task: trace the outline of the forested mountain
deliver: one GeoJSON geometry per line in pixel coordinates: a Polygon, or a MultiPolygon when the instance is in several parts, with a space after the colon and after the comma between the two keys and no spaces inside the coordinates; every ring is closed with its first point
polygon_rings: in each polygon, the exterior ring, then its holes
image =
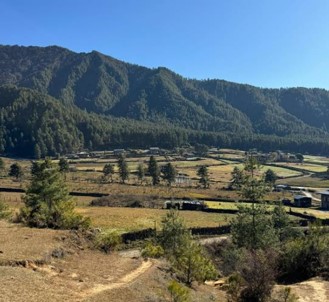
{"type": "Polygon", "coordinates": [[[187,144],[204,143],[209,145],[244,148],[254,147],[265,150],[282,149],[299,152],[325,153],[329,151],[329,92],[322,89],[293,88],[289,89],[265,89],[219,80],[208,80],[202,81],[186,79],[165,68],[150,69],[116,60],[95,51],[88,53],[76,53],[56,46],[38,47],[0,46],[0,107],[1,113],[0,152],[29,156],[50,155],[84,149],[100,149],[118,147],[148,147],[152,145],[171,147],[187,144]]]}

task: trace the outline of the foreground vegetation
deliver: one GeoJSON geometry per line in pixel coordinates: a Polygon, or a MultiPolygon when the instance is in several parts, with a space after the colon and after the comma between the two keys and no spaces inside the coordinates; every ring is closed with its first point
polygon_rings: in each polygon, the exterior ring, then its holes
{"type": "MultiPolygon", "coordinates": [[[[295,301],[296,297],[287,287],[278,295],[273,293],[274,283],[290,283],[306,280],[315,276],[321,276],[326,279],[329,275],[328,230],[317,223],[311,226],[306,233],[295,227],[281,204],[269,206],[262,202],[276,179],[275,173],[267,169],[265,174],[253,156],[248,156],[243,167],[238,166],[232,170],[230,187],[241,199],[248,199],[250,203],[226,204],[231,207],[235,206],[239,210],[237,215],[222,215],[211,213],[187,211],[180,213],[176,210],[118,208],[106,207],[81,207],[74,210],[74,204],[70,199],[64,182],[68,168],[64,161],[55,164],[49,160],[34,162],[31,167],[31,175],[23,205],[18,212],[18,220],[31,227],[90,230],[75,234],[82,234],[78,244],[81,249],[81,240],[88,242],[88,248],[98,249],[107,253],[113,252],[117,246],[123,244],[121,233],[126,231],[149,227],[157,230],[144,244],[142,252],[143,257],[165,259],[169,264],[167,289],[174,301],[188,301],[192,292],[189,288],[196,282],[202,283],[206,281],[224,277],[225,290],[228,301],[295,301]],[[220,224],[230,224],[231,234],[218,240],[213,240],[204,247],[192,237],[188,227],[195,226],[216,226],[220,224]],[[85,216],[90,216],[90,220],[86,220],[85,216]],[[94,229],[95,225],[101,229],[94,229]]],[[[158,186],[160,171],[156,158],[151,158],[149,166],[150,179],[154,186],[158,186]]],[[[207,167],[202,165],[198,169],[200,189],[207,191],[210,183],[207,167]]],[[[101,180],[111,185],[113,170],[108,165],[101,180]]],[[[0,205],[0,218],[10,217],[10,211],[3,201],[0,205]]],[[[167,192],[171,191],[171,183],[166,179],[167,192]]],[[[145,175],[141,173],[137,180],[143,183],[145,175]]],[[[57,249],[55,255],[62,255],[63,251],[57,249]]],[[[122,168],[118,176],[127,174],[122,168]]],[[[176,173],[171,167],[168,175],[176,173]]],[[[121,158],[121,165],[124,166],[125,158],[121,158]]],[[[127,178],[121,178],[122,183],[127,178]]]]}

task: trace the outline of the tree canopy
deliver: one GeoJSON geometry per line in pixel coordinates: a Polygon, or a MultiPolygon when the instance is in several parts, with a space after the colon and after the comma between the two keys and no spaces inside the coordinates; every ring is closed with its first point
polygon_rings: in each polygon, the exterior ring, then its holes
{"type": "Polygon", "coordinates": [[[54,165],[48,158],[44,161],[40,162],[33,162],[31,169],[31,176],[32,178],[24,199],[25,206],[21,210],[19,216],[20,220],[30,226],[42,228],[46,227],[49,228],[61,229],[87,227],[89,225],[89,221],[76,213],[74,211],[75,204],[70,197],[62,175],[59,171],[58,166],[54,165]]]}

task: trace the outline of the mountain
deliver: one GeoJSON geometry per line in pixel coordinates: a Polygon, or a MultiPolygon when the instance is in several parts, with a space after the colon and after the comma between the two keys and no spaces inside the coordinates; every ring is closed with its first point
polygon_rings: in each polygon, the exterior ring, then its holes
{"type": "Polygon", "coordinates": [[[1,112],[0,151],[27,156],[63,153],[85,148],[94,149],[110,148],[115,146],[136,147],[146,147],[152,145],[171,147],[187,144],[205,143],[209,145],[244,148],[255,147],[266,150],[279,148],[297,152],[326,153],[329,145],[329,122],[327,118],[329,111],[329,92],[322,89],[293,88],[287,89],[265,89],[219,80],[208,80],[202,81],[187,79],[163,67],[151,69],[123,62],[94,51],[90,53],[76,53],[58,46],[40,47],[0,46],[0,108],[1,112]]]}

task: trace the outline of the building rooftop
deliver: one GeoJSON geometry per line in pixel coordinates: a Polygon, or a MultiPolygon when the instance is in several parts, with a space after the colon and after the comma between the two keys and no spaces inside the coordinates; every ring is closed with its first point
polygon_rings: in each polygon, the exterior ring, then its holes
{"type": "Polygon", "coordinates": [[[301,199],[306,198],[313,199],[311,197],[303,195],[295,195],[294,197],[295,201],[297,199],[301,199]]]}
{"type": "Polygon", "coordinates": [[[329,190],[327,190],[326,191],[318,192],[322,195],[329,195],[329,190]]]}

